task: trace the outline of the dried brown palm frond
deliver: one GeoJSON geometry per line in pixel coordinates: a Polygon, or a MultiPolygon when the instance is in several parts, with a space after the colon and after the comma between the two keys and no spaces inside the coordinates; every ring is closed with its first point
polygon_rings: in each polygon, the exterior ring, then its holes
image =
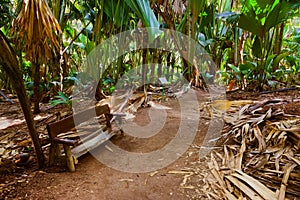
{"type": "Polygon", "coordinates": [[[228,199],[278,199],[293,198],[298,199],[300,196],[300,137],[300,118],[299,113],[287,114],[284,107],[296,106],[298,102],[280,99],[271,99],[259,102],[243,101],[224,101],[218,100],[208,104],[210,107],[209,115],[223,117],[225,124],[222,136],[218,141],[219,149],[212,151],[211,155],[205,158],[208,162],[210,172],[203,175],[206,178],[205,185],[202,190],[206,190],[218,196],[224,196],[228,199]]]}
{"type": "Polygon", "coordinates": [[[47,4],[44,0],[24,0],[22,8],[17,18],[13,23],[12,29],[12,33],[15,39],[14,43],[19,52],[25,52],[26,58],[32,62],[32,66],[31,70],[34,83],[34,92],[33,96],[34,108],[34,112],[36,113],[40,112],[39,103],[41,99],[41,95],[39,90],[40,78],[40,68],[41,64],[45,64],[53,58],[59,55],[60,50],[60,46],[57,38],[59,33],[61,33],[61,28],[55,17],[54,17],[47,4]]]}
{"type": "Polygon", "coordinates": [[[57,36],[61,31],[59,23],[56,20],[47,4],[44,0],[24,0],[22,9],[13,24],[12,34],[14,35],[16,40],[15,43],[18,49],[24,51],[26,54],[27,59],[37,64],[46,63],[48,59],[51,59],[52,55],[56,55],[59,53],[60,47],[57,36]]]}

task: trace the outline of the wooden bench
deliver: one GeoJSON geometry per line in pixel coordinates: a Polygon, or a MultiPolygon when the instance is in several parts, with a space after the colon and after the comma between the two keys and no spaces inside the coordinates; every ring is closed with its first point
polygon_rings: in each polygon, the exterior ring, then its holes
{"type": "MultiPolygon", "coordinates": [[[[77,164],[77,159],[82,155],[93,149],[111,138],[117,131],[112,129],[110,121],[112,116],[108,105],[103,105],[101,106],[96,106],[87,110],[82,111],[71,116],[65,118],[61,120],[47,125],[47,128],[51,144],[50,143],[49,158],[49,166],[54,165],[58,158],[62,156],[59,144],[62,144],[68,168],[71,172],[75,172],[75,164],[77,164]],[[75,132],[75,137],[71,138],[65,137],[64,138],[60,137],[62,134],[70,131],[76,129],[77,125],[92,119],[92,120],[102,115],[106,116],[105,117],[106,125],[103,129],[101,127],[99,130],[99,124],[96,125],[97,129],[89,132],[83,137],[80,136],[79,132],[75,132]]],[[[96,121],[100,120],[100,117],[96,121]]]]}

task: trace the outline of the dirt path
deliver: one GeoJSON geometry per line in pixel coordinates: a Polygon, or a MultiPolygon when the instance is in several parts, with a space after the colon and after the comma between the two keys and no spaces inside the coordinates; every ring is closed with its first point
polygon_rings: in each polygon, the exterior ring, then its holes
{"type": "MultiPolygon", "coordinates": [[[[211,132],[216,132],[210,122],[205,116],[195,114],[191,116],[184,116],[183,120],[194,122],[198,120],[194,116],[198,116],[199,124],[195,125],[197,130],[197,134],[188,150],[172,163],[165,167],[149,172],[144,173],[140,172],[133,173],[129,173],[113,169],[103,164],[92,155],[88,154],[80,158],[75,173],[66,172],[66,169],[60,168],[49,168],[43,171],[32,171],[35,167],[34,163],[28,166],[21,168],[17,168],[13,173],[0,175],[0,199],[93,199],[207,199],[207,194],[204,182],[207,178],[203,172],[207,172],[205,160],[199,159],[199,148],[202,144],[209,127],[211,132]]],[[[181,120],[181,115],[180,104],[175,99],[159,104],[168,107],[166,120],[161,130],[151,137],[147,138],[140,138],[129,135],[114,137],[112,140],[113,144],[128,152],[143,153],[152,152],[162,148],[172,141],[178,132],[181,120]]],[[[25,124],[20,124],[23,119],[19,106],[0,101],[0,115],[1,119],[12,120],[17,124],[4,130],[0,130],[0,137],[11,136],[13,140],[24,141],[28,138],[25,124]]],[[[287,93],[260,95],[241,93],[233,93],[228,95],[226,99],[255,99],[259,100],[277,98],[292,99],[297,97],[298,93],[288,91],[287,93]]],[[[149,107],[138,110],[135,120],[136,124],[146,127],[153,121],[159,122],[161,120],[154,117],[150,120],[149,113],[151,109],[149,107]]],[[[296,114],[298,102],[282,108],[286,113],[296,114]]],[[[197,91],[199,103],[206,101],[208,95],[197,91]]],[[[109,149],[102,146],[96,150],[99,156],[104,155],[109,149]]],[[[193,108],[193,102],[186,101],[187,109],[193,109],[197,110],[197,106],[193,108]]],[[[40,133],[45,133],[45,127],[38,125],[40,133]]],[[[42,115],[50,115],[62,108],[57,108],[58,109],[42,115]]],[[[118,166],[129,167],[117,160],[118,166]]],[[[146,162],[144,166],[149,166],[154,163],[146,162]]],[[[155,125],[149,129],[155,132],[155,125]]],[[[9,141],[1,146],[11,145],[9,141]]],[[[144,129],[140,129],[137,133],[143,133],[144,129]]],[[[215,197],[215,199],[222,199],[222,197],[215,197]]],[[[1,126],[7,126],[3,122],[1,126]]]]}
{"type": "MultiPolygon", "coordinates": [[[[44,171],[31,172],[27,181],[18,183],[15,190],[17,199],[125,199],[192,199],[195,189],[200,182],[196,180],[187,181],[188,175],[188,169],[192,168],[194,162],[198,161],[198,148],[201,144],[206,133],[209,122],[200,118],[199,114],[183,118],[188,122],[199,122],[198,127],[188,127],[197,131],[195,138],[187,151],[171,164],[160,169],[144,173],[140,172],[134,173],[128,173],[113,169],[103,164],[90,154],[88,154],[80,158],[75,173],[63,172],[54,172],[58,170],[48,169],[44,171]]],[[[167,110],[167,117],[162,129],[152,137],[146,138],[138,138],[127,134],[126,136],[118,136],[112,139],[113,144],[129,152],[143,153],[152,152],[161,149],[175,138],[181,122],[181,106],[178,100],[172,99],[159,105],[167,106],[172,109],[167,110]]],[[[160,119],[150,119],[149,115],[150,107],[139,110],[134,121],[140,126],[146,126],[152,121],[160,119]]],[[[198,92],[198,103],[203,103],[205,94],[198,92]]],[[[95,151],[101,152],[108,151],[108,148],[101,147],[95,151]]],[[[193,102],[186,102],[187,108],[193,106],[193,102]]],[[[193,108],[197,112],[198,107],[193,108]]],[[[192,124],[186,126],[194,125],[192,124]]]]}

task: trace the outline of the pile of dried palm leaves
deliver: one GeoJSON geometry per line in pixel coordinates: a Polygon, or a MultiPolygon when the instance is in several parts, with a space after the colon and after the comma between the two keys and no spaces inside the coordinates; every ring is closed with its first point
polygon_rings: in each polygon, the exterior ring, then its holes
{"type": "Polygon", "coordinates": [[[215,102],[208,105],[211,115],[224,118],[225,126],[218,141],[219,150],[213,151],[210,155],[206,157],[208,163],[209,171],[204,179],[205,184],[204,187],[209,198],[246,199],[284,199],[288,197],[300,198],[300,116],[296,115],[286,114],[285,107],[296,102],[276,99],[258,102],[240,101],[233,101],[215,102]],[[231,107],[224,113],[221,107],[217,105],[227,105],[225,108],[231,107]],[[235,106],[243,104],[243,106],[235,106]]]}

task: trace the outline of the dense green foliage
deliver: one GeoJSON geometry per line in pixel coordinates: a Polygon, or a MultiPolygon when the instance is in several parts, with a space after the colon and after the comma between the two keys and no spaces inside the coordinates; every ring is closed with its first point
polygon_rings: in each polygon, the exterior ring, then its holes
{"type": "MultiPolygon", "coordinates": [[[[290,0],[243,0],[239,1],[201,0],[152,1],[144,0],[117,0],[105,1],[67,0],[47,1],[51,11],[60,26],[61,32],[54,30],[52,35],[61,47],[60,53],[48,52],[44,59],[39,55],[39,62],[35,63],[26,56],[24,46],[16,42],[16,35],[12,33],[13,25],[22,8],[23,1],[14,1],[0,0],[0,29],[10,40],[17,51],[22,68],[25,83],[29,96],[39,92],[39,101],[48,101],[56,96],[57,100],[51,100],[53,104],[65,103],[69,105],[69,89],[72,84],[82,81],[79,75],[84,71],[97,75],[89,65],[82,68],[88,54],[99,44],[114,35],[124,31],[131,30],[141,27],[162,27],[176,30],[188,35],[205,48],[217,65],[218,70],[210,68],[204,73],[198,73],[189,63],[177,56],[161,50],[140,50],[123,55],[116,61],[112,62],[107,70],[103,73],[98,86],[106,93],[112,93],[118,80],[125,72],[135,68],[140,65],[153,62],[162,63],[167,63],[173,67],[169,69],[162,69],[157,65],[149,69],[141,68],[141,73],[151,73],[151,78],[165,76],[170,81],[175,80],[181,72],[188,80],[194,80],[196,76],[206,79],[216,74],[215,81],[223,84],[227,84],[234,80],[240,88],[263,89],[275,88],[280,83],[287,85],[300,84],[296,77],[300,69],[299,2],[290,0]],[[34,91],[34,86],[36,70],[39,70],[38,89],[34,91]]],[[[148,29],[148,43],[154,43],[164,39],[159,29],[148,29]]],[[[0,87],[10,89],[6,75],[0,68],[0,87]]],[[[56,49],[55,45],[50,42],[55,40],[50,39],[48,43],[49,48],[56,49]]],[[[41,13],[49,16],[51,13],[41,13]]],[[[33,2],[39,0],[29,0],[33,2]]]]}

